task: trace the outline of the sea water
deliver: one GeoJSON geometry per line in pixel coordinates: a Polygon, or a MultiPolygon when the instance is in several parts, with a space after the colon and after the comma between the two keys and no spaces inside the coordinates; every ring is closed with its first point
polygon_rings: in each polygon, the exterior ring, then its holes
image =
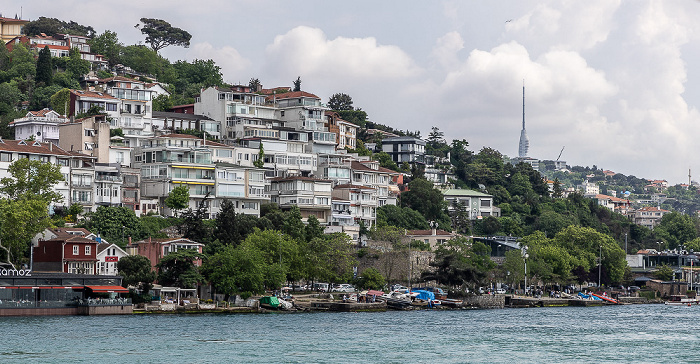
{"type": "Polygon", "coordinates": [[[427,310],[402,312],[358,313],[238,314],[164,314],[117,316],[61,316],[0,318],[0,363],[368,363],[583,363],[625,362],[629,363],[700,362],[695,350],[700,347],[700,330],[696,321],[700,314],[700,306],[629,305],[624,306],[470,310],[427,310]]]}

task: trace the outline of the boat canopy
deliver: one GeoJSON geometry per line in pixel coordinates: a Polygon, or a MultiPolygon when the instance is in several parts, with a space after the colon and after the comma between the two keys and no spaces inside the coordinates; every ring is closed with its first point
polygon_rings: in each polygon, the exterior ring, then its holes
{"type": "Polygon", "coordinates": [[[421,290],[415,290],[412,292],[418,293],[418,295],[416,298],[423,300],[435,300],[435,296],[433,292],[421,290]]]}

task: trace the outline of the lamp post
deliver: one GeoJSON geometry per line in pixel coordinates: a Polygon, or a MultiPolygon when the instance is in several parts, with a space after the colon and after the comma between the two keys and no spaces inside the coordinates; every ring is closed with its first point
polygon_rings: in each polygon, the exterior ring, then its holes
{"type": "Polygon", "coordinates": [[[124,237],[124,233],[125,227],[126,226],[122,225],[122,244],[126,243],[125,242],[124,237]]]}
{"type": "Polygon", "coordinates": [[[524,294],[527,295],[527,259],[530,255],[526,252],[528,251],[528,247],[527,246],[523,246],[521,250],[521,253],[524,260],[524,274],[525,272],[524,279],[524,283],[525,285],[524,290],[524,294]]]}
{"type": "Polygon", "coordinates": [[[601,276],[602,258],[602,245],[600,245],[599,248],[599,274],[598,287],[600,290],[601,284],[601,276]]]}

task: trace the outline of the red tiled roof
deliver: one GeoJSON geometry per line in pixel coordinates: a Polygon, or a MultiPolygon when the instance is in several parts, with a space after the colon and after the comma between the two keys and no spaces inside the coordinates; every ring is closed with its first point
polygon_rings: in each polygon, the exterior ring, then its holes
{"type": "Polygon", "coordinates": [[[8,140],[0,140],[0,151],[7,151],[33,154],[56,155],[62,155],[66,156],[70,155],[66,151],[55,145],[50,146],[51,143],[47,142],[43,143],[34,141],[8,140]]]}
{"type": "Polygon", "coordinates": [[[77,96],[82,97],[100,98],[117,100],[114,97],[105,92],[101,92],[82,90],[70,90],[71,93],[77,96]]]}
{"type": "Polygon", "coordinates": [[[304,97],[320,99],[319,97],[313,94],[302,91],[296,91],[292,92],[288,92],[280,94],[273,95],[269,95],[266,99],[271,100],[275,99],[278,100],[294,98],[304,97]]]}
{"type": "Polygon", "coordinates": [[[265,95],[271,95],[274,93],[281,91],[283,91],[283,93],[291,92],[291,87],[275,87],[277,88],[263,89],[259,92],[265,95]]]}
{"type": "Polygon", "coordinates": [[[44,109],[36,111],[28,111],[34,116],[39,117],[43,117],[47,114],[53,110],[46,108],[44,108],[44,109]]]}
{"type": "Polygon", "coordinates": [[[24,22],[28,23],[30,21],[26,20],[18,19],[4,17],[0,17],[0,22],[24,22]]]}
{"type": "Polygon", "coordinates": [[[367,166],[360,162],[355,161],[351,161],[351,168],[354,170],[358,170],[369,171],[387,173],[393,174],[397,174],[400,173],[383,167],[379,166],[377,170],[371,168],[367,166]]]}
{"type": "Polygon", "coordinates": [[[670,212],[669,210],[659,209],[661,208],[651,206],[647,206],[645,207],[640,208],[636,211],[653,212],[670,212]]]}
{"type": "Polygon", "coordinates": [[[121,76],[113,76],[111,77],[100,79],[97,80],[100,82],[120,81],[132,82],[139,83],[143,83],[145,82],[141,81],[125,77],[121,76]]]}

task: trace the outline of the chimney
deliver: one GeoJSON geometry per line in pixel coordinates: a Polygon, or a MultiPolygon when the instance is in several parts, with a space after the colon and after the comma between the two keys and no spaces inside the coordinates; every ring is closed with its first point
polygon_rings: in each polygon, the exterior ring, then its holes
{"type": "Polygon", "coordinates": [[[131,245],[132,243],[132,239],[130,235],[128,238],[128,245],[131,245]]]}
{"type": "Polygon", "coordinates": [[[432,231],[432,236],[436,236],[437,235],[437,231],[436,227],[432,227],[431,233],[432,231]]]}

